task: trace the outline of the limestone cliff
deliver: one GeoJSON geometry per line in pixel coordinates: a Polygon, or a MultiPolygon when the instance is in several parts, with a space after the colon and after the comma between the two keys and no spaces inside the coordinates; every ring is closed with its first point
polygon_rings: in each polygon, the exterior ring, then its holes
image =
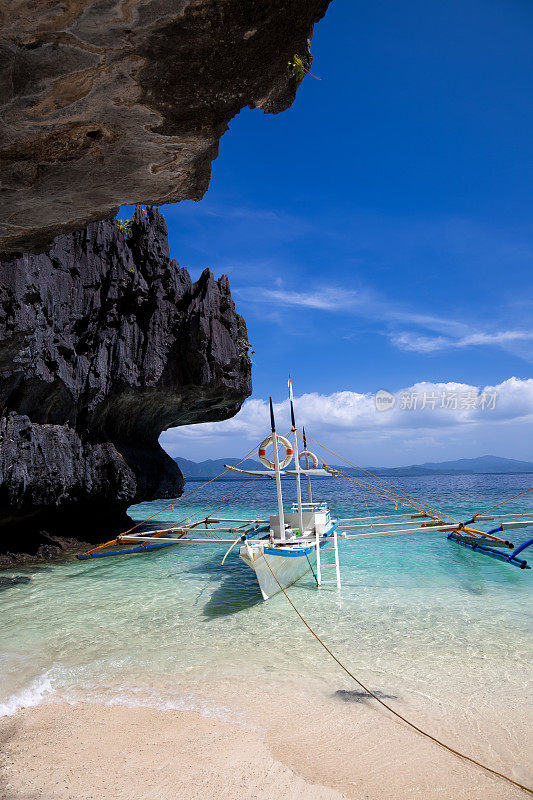
{"type": "Polygon", "coordinates": [[[12,546],[1,533],[17,527],[18,550],[23,534],[40,536],[41,529],[96,541],[127,522],[126,508],[135,501],[180,495],[184,478],[174,461],[158,446],[158,437],[166,427],[224,419],[235,414],[251,391],[251,368],[245,323],[235,311],[226,276],[216,281],[207,269],[196,282],[169,255],[166,224],[160,210],[137,207],[130,231],[121,232],[114,221],[93,222],[83,231],[57,237],[48,253],[0,262],[0,549],[12,546]]]}
{"type": "Polygon", "coordinates": [[[219,139],[233,116],[247,105],[273,114],[291,105],[301,77],[287,63],[297,54],[305,69],[311,65],[309,43],[314,23],[324,15],[330,0],[78,0],[64,3],[57,0],[11,0],[0,7],[0,159],[2,206],[0,217],[0,250],[7,252],[41,252],[56,235],[82,228],[90,221],[112,218],[123,203],[163,204],[184,199],[201,199],[208,186],[212,160],[217,156],[219,139]]]}

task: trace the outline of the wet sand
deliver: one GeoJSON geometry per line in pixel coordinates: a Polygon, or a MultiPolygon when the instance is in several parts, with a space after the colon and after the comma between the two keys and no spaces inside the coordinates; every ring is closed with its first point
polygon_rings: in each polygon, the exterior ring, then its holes
{"type": "MultiPolygon", "coordinates": [[[[414,797],[429,800],[513,800],[527,795],[442,750],[357,695],[321,700],[304,692],[289,695],[282,689],[277,696],[259,687],[255,696],[246,697],[239,709],[239,722],[233,723],[192,711],[161,710],[102,705],[53,703],[25,710],[0,720],[2,755],[0,794],[3,800],[142,800],[195,800],[279,800],[339,800],[346,797],[361,800],[407,800],[414,797]]],[[[484,736],[469,744],[458,730],[456,744],[462,744],[473,755],[527,783],[527,772],[505,763],[484,736]]]]}
{"type": "Polygon", "coordinates": [[[330,788],[313,784],[273,757],[260,734],[252,733],[239,726],[204,717],[194,712],[160,711],[99,706],[55,704],[25,711],[0,723],[3,748],[2,798],[13,800],[40,798],[44,800],[123,800],[193,800],[223,798],[227,800],[273,800],[279,798],[322,800],[340,800],[344,795],[330,788]]]}

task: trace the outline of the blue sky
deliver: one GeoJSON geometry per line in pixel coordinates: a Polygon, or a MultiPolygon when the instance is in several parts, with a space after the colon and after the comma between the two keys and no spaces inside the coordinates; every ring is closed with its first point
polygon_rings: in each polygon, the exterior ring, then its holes
{"type": "MultiPolygon", "coordinates": [[[[412,461],[494,453],[532,459],[530,393],[533,356],[533,217],[532,213],[533,153],[532,141],[533,6],[529,0],[424,0],[359,2],[334,0],[324,20],[316,26],[312,47],[315,60],[311,71],[322,79],[305,78],[293,107],[277,117],[246,109],[231,122],[214,163],[210,188],[203,201],[164,207],[172,255],[196,277],[208,265],[217,276],[227,272],[238,311],[245,316],[254,353],[254,399],[285,398],[287,373],[292,372],[296,395],[315,393],[325,399],[342,392],[370,395],[382,388],[395,393],[424,381],[444,386],[453,382],[470,387],[500,386],[514,376],[513,395],[521,411],[510,418],[462,424],[456,420],[407,433],[401,424],[376,451],[375,439],[361,431],[349,444],[368,463],[403,463],[407,450],[412,461]]],[[[178,431],[163,437],[165,447],[188,458],[238,454],[249,443],[235,430],[230,438],[222,434],[178,431]]]]}

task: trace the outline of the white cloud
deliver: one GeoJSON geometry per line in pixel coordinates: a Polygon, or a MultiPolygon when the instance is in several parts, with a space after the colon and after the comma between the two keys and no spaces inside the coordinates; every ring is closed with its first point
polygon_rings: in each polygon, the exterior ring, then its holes
{"type": "Polygon", "coordinates": [[[462,346],[486,344],[500,344],[508,342],[526,340],[533,340],[533,332],[529,331],[509,330],[496,333],[478,333],[465,337],[460,341],[458,346],[462,346]]]}
{"type": "Polygon", "coordinates": [[[259,286],[241,288],[234,292],[239,299],[249,303],[260,304],[271,312],[279,307],[292,306],[332,313],[342,313],[379,323],[378,333],[386,335],[394,346],[402,350],[423,353],[431,353],[447,349],[485,346],[512,349],[515,354],[527,360],[533,360],[533,354],[527,347],[525,351],[522,345],[533,340],[533,331],[517,330],[487,331],[447,315],[441,317],[406,309],[369,289],[354,289],[332,285],[320,285],[308,291],[287,290],[278,279],[276,290],[259,286]],[[398,324],[411,326],[414,330],[397,330],[398,324]]]}
{"type": "MultiPolygon", "coordinates": [[[[357,452],[365,454],[365,463],[405,463],[412,457],[424,461],[440,455],[460,457],[444,448],[458,441],[467,446],[470,440],[481,452],[462,451],[459,455],[479,455],[501,448],[500,440],[505,441],[505,435],[495,434],[495,429],[504,426],[515,426],[518,458],[532,457],[519,449],[527,449],[533,423],[533,379],[521,379],[513,377],[494,386],[479,387],[462,383],[448,382],[444,383],[420,382],[394,393],[395,406],[389,411],[377,411],[374,394],[342,391],[328,395],[309,393],[295,399],[297,421],[316,439],[349,456],[357,452]]],[[[162,435],[161,443],[169,452],[197,460],[210,457],[233,456],[243,454],[268,433],[269,421],[267,400],[251,398],[234,418],[220,423],[208,423],[169,430],[162,435]]],[[[288,400],[274,405],[278,430],[285,432],[290,428],[288,400]]],[[[509,447],[513,446],[514,439],[507,437],[509,447]]]]}
{"type": "Polygon", "coordinates": [[[406,332],[391,334],[391,341],[398,347],[405,350],[424,353],[433,352],[449,348],[459,348],[488,345],[503,346],[515,342],[522,342],[533,341],[533,332],[508,330],[494,333],[475,332],[455,339],[443,336],[427,336],[406,332]]]}
{"type": "Polygon", "coordinates": [[[302,292],[283,289],[267,289],[260,287],[252,287],[238,290],[234,293],[242,299],[252,302],[260,302],[268,306],[269,303],[275,305],[304,307],[334,312],[340,310],[352,309],[358,306],[362,306],[368,302],[367,298],[361,293],[351,290],[346,290],[333,286],[322,286],[311,292],[302,292]]]}
{"type": "Polygon", "coordinates": [[[406,332],[390,334],[390,339],[393,344],[401,349],[416,352],[427,353],[453,346],[454,342],[452,339],[442,336],[432,337],[406,332]]]}

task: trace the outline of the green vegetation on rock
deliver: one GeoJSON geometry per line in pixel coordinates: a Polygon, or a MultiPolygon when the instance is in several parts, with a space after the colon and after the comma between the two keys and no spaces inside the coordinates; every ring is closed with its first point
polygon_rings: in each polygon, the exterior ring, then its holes
{"type": "Polygon", "coordinates": [[[132,226],[132,220],[127,220],[117,219],[115,220],[117,228],[123,235],[127,237],[131,234],[132,226]]]}
{"type": "Polygon", "coordinates": [[[289,61],[288,64],[289,67],[292,71],[299,84],[302,81],[306,73],[305,67],[301,58],[295,54],[289,61]]]}

